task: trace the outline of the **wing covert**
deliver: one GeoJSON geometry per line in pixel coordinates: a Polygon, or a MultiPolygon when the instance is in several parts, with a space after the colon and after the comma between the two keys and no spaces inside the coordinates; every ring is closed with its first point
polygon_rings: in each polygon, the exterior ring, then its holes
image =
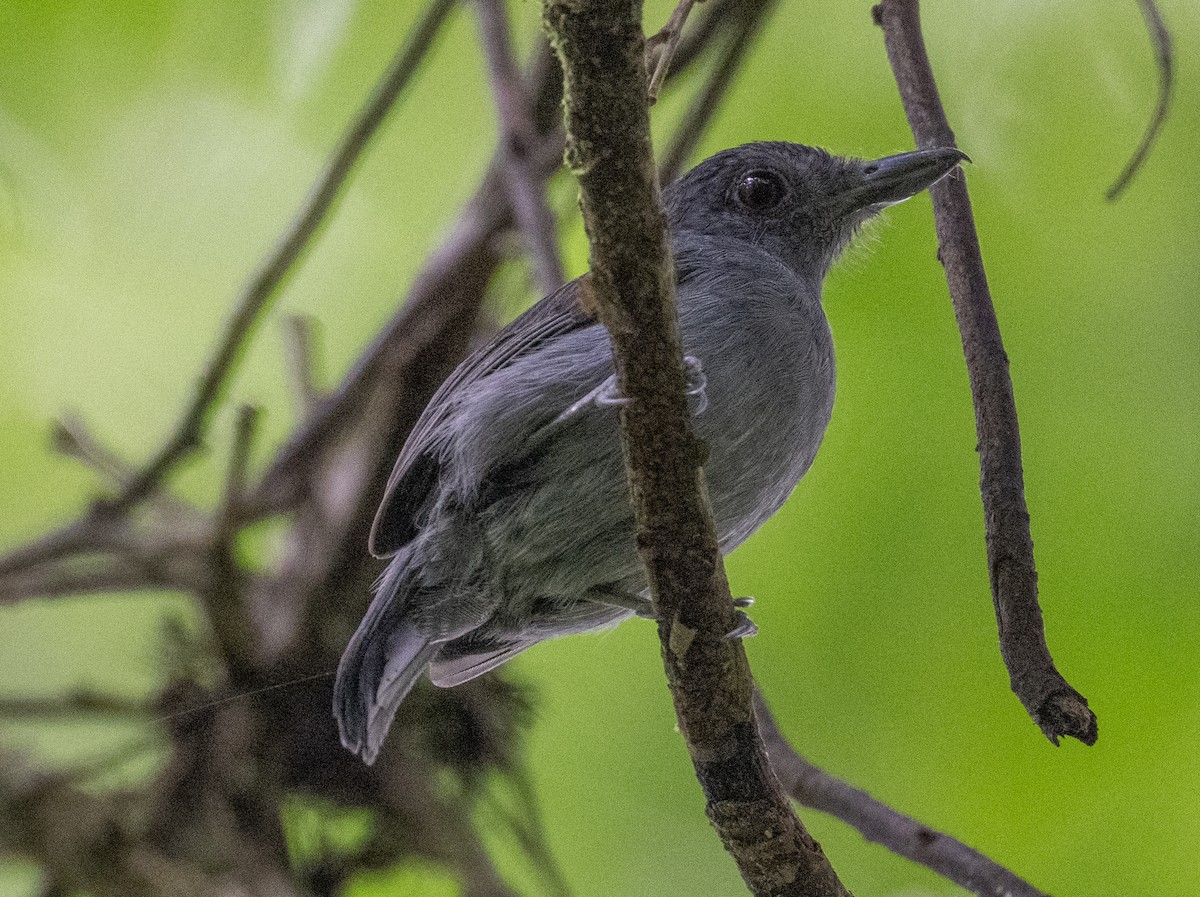
{"type": "Polygon", "coordinates": [[[368,544],[370,552],[377,557],[387,557],[395,553],[417,534],[416,513],[438,482],[441,464],[436,443],[437,430],[448,412],[450,397],[541,347],[549,340],[596,323],[596,319],[584,306],[586,273],[540,301],[499,331],[491,341],[467,357],[434,394],[406,441],[387,484],[382,502],[373,523],[368,544]]]}

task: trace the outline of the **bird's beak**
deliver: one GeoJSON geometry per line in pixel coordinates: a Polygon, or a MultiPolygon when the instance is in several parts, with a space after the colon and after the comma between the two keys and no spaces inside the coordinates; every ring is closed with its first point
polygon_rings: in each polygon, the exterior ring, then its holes
{"type": "Polygon", "coordinates": [[[953,147],[942,147],[899,154],[872,161],[855,163],[860,181],[838,197],[838,203],[847,214],[863,210],[874,211],[903,201],[931,186],[964,161],[971,161],[966,154],[953,147]]]}

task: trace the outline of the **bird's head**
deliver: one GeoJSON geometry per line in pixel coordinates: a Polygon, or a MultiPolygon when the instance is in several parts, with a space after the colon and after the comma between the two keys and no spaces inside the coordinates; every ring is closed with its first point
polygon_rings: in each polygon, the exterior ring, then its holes
{"type": "Polygon", "coordinates": [[[886,206],[901,202],[938,181],[968,157],[954,147],[921,150],[869,161],[834,156],[820,149],[786,142],[758,142],[726,150],[707,159],[663,190],[663,200],[672,233],[691,232],[741,240],[766,250],[801,275],[822,278],[862,224],[886,206]]]}

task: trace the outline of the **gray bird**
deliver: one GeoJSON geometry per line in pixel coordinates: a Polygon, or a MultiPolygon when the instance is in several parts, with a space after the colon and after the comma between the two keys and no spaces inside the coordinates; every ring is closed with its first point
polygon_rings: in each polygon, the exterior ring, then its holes
{"type": "MultiPolygon", "coordinates": [[[[612,626],[634,615],[654,616],[638,552],[618,430],[618,395],[608,333],[582,305],[579,279],[538,302],[462,363],[435,394],[403,447],[372,528],[369,550],[392,560],[376,586],[374,599],[340,660],[333,705],[344,746],[372,764],[404,697],[427,668],[434,684],[448,688],[474,678],[546,639],[612,626]]],[[[707,445],[706,477],[721,551],[730,553],[777,511],[812,463],[830,418],[835,392],[834,348],[821,301],[822,279],[859,227],[875,213],[932,185],[967,157],[954,148],[929,149],[863,162],[794,143],[751,143],[710,157],[662,192],[677,274],[678,308],[695,430],[707,445]]],[[[731,637],[753,634],[754,626],[744,615],[731,637]]]]}

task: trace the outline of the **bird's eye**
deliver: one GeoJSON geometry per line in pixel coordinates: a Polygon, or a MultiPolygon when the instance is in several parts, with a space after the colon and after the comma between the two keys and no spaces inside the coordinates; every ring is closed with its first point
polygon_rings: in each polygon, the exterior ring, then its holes
{"type": "Polygon", "coordinates": [[[734,195],[739,204],[753,212],[767,212],[778,206],[786,196],[787,188],[781,177],[774,172],[763,170],[756,170],[741,176],[734,187],[734,195]]]}

